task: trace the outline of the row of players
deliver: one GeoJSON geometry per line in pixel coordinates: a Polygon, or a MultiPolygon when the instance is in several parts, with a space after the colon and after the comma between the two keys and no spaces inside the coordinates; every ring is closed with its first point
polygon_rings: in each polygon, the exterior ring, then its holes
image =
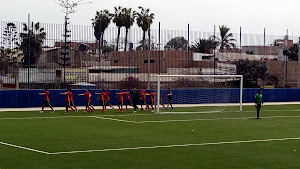
{"type": "MultiPolygon", "coordinates": [[[[124,100],[125,102],[126,109],[127,111],[129,105],[133,107],[134,109],[133,113],[134,113],[139,110],[137,106],[140,99],[141,103],[141,110],[149,109],[150,107],[148,106],[151,106],[152,112],[156,109],[155,99],[154,99],[156,94],[151,89],[149,93],[147,93],[143,88],[139,93],[135,87],[131,92],[128,88],[124,93],[122,89],[120,89],[118,93],[117,91],[118,104],[119,112],[124,112],[123,106],[124,100]],[[146,96],[150,97],[148,101],[148,103],[146,103],[146,96]],[[145,109],[143,109],[143,105],[146,105],[145,109]],[[131,95],[132,93],[132,98],[134,99],[131,99],[131,95]]],[[[106,110],[107,111],[106,107],[109,106],[113,109],[115,108],[110,104],[110,94],[109,89],[101,89],[101,93],[95,93],[95,94],[100,96],[96,99],[101,101],[100,102],[102,107],[102,112],[103,114],[106,110]]],[[[69,88],[67,88],[65,93],[61,93],[61,95],[65,95],[66,97],[66,109],[65,113],[67,114],[69,112],[69,108],[75,112],[79,111],[78,110],[74,103],[74,100],[72,90],[69,88]]],[[[86,107],[84,111],[85,112],[90,112],[95,111],[95,108],[91,104],[92,94],[91,94],[89,89],[87,89],[85,93],[77,95],[80,96],[85,96],[86,98],[86,107]]],[[[44,111],[44,107],[48,105],[51,109],[53,114],[54,110],[55,111],[53,107],[51,106],[50,101],[50,94],[47,88],[45,88],[43,93],[39,93],[39,95],[44,95],[44,103],[40,112],[41,113],[45,112],[44,111]]],[[[162,99],[160,96],[160,103],[165,109],[169,109],[169,105],[173,110],[173,107],[171,103],[172,97],[172,93],[168,87],[167,92],[167,107],[162,103],[162,99]]]]}

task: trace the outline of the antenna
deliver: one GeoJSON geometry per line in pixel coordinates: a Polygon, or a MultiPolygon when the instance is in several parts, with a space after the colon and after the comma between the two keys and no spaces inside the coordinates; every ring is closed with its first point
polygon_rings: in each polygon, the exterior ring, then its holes
{"type": "Polygon", "coordinates": [[[66,15],[74,13],[78,11],[80,9],[77,9],[79,6],[87,4],[92,4],[92,2],[83,2],[83,0],[75,0],[77,1],[69,0],[55,0],[56,3],[64,9],[65,10],[62,10],[66,15]]]}

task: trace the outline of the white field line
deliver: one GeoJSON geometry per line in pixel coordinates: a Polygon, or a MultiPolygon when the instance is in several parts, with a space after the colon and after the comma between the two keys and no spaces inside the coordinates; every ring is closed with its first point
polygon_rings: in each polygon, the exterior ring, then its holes
{"type": "Polygon", "coordinates": [[[34,149],[21,146],[16,145],[3,142],[0,142],[1,145],[3,145],[16,148],[21,149],[22,149],[30,151],[39,153],[44,154],[50,155],[51,153],[39,150],[34,149]]]}
{"type": "Polygon", "coordinates": [[[218,142],[208,143],[190,144],[173,145],[157,146],[141,147],[123,148],[107,149],[91,150],[75,151],[63,152],[59,152],[49,153],[49,155],[53,155],[68,154],[87,153],[97,152],[101,152],[120,151],[132,150],[151,149],[166,148],[181,147],[200,146],[218,145],[231,144],[249,143],[266,142],[279,141],[296,140],[300,140],[300,137],[295,137],[297,138],[289,138],[275,139],[257,140],[238,141],[226,142],[218,142]]]}
{"type": "Polygon", "coordinates": [[[27,120],[42,119],[58,119],[73,118],[91,118],[96,116],[63,116],[61,117],[33,117],[17,118],[0,118],[0,120],[27,120]]]}
{"type": "Polygon", "coordinates": [[[71,154],[83,153],[100,152],[120,151],[132,150],[149,149],[165,148],[182,147],[199,146],[218,145],[231,144],[250,143],[264,142],[281,141],[296,140],[300,140],[300,137],[297,137],[293,138],[287,138],[275,139],[255,140],[238,141],[224,142],[215,142],[209,143],[189,144],[174,145],[156,146],[141,147],[123,148],[115,148],[109,149],[89,150],[78,151],[60,152],[48,152],[34,149],[7,143],[3,142],[0,142],[1,145],[12,147],[19,149],[21,149],[38,153],[49,155],[71,154]]]}
{"type": "MultiPolygon", "coordinates": [[[[140,121],[124,120],[120,119],[103,117],[99,116],[65,116],[63,117],[37,117],[19,118],[0,118],[0,122],[2,120],[26,120],[45,119],[56,119],[75,118],[93,118],[105,120],[115,121],[119,122],[132,123],[138,124],[147,123],[160,123],[179,122],[183,122],[202,121],[208,121],[227,120],[241,120],[254,119],[257,117],[249,117],[231,118],[219,118],[197,119],[190,119],[182,120],[178,119],[172,120],[166,120],[148,121],[140,121]]],[[[298,116],[275,116],[259,117],[262,119],[284,118],[299,118],[300,116],[300,115],[298,116]]]]}
{"type": "MultiPolygon", "coordinates": [[[[180,104],[174,104],[173,107],[198,107],[221,106],[227,106],[225,107],[234,106],[239,106],[239,103],[226,103],[222,104],[222,103],[220,104],[184,104],[186,105],[180,104]]],[[[16,112],[33,111],[39,111],[42,109],[39,107],[35,107],[31,108],[0,108],[0,112],[9,112],[11,111],[16,112]]],[[[264,105],[299,105],[300,103],[300,102],[265,102],[264,105]]],[[[255,104],[253,103],[243,103],[243,106],[252,106],[255,104]]],[[[55,107],[55,110],[65,110],[65,107],[55,107]]],[[[83,106],[79,106],[78,109],[83,110],[86,108],[83,106]]],[[[99,106],[93,106],[98,110],[100,110],[102,108],[99,106]]],[[[110,109],[112,108],[107,108],[110,109]]]]}
{"type": "MultiPolygon", "coordinates": [[[[256,117],[243,117],[241,118],[219,118],[203,119],[194,119],[178,120],[164,120],[158,121],[160,120],[156,121],[135,121],[134,123],[138,124],[147,123],[161,123],[178,122],[184,122],[201,121],[210,121],[227,120],[243,120],[252,119],[256,119],[256,117]]],[[[264,117],[260,117],[261,119],[265,119],[282,118],[299,118],[300,116],[300,115],[298,116],[274,116],[264,117]]]]}
{"type": "Polygon", "coordinates": [[[103,119],[104,120],[108,120],[120,122],[132,123],[136,123],[136,121],[120,120],[122,119],[119,119],[109,118],[97,116],[93,118],[95,118],[103,119]]]}

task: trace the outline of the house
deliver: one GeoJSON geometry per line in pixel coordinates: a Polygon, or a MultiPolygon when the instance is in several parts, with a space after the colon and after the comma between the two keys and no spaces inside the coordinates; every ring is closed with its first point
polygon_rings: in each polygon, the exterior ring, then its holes
{"type": "Polygon", "coordinates": [[[265,55],[272,56],[277,59],[280,60],[284,60],[283,51],[289,48],[293,45],[293,40],[288,40],[286,45],[286,41],[283,39],[276,39],[273,44],[266,46],[261,45],[259,46],[242,46],[242,53],[245,53],[251,55],[258,55],[263,56],[265,55]]]}

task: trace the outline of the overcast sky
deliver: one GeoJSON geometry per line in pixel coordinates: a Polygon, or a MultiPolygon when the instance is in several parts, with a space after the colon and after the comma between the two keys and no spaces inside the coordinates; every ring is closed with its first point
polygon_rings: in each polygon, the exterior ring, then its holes
{"type": "MultiPolygon", "coordinates": [[[[179,30],[183,30],[187,29],[187,24],[190,23],[190,28],[194,31],[213,32],[213,25],[227,25],[235,33],[239,32],[239,27],[242,26],[243,33],[256,34],[262,34],[265,27],[268,34],[277,35],[284,35],[288,28],[290,35],[299,36],[300,32],[299,12],[300,4],[299,0],[238,0],[90,0],[94,4],[85,5],[81,6],[79,11],[71,15],[71,24],[88,25],[92,24],[90,20],[95,16],[95,11],[99,10],[108,9],[112,12],[115,6],[131,7],[136,11],[138,6],[150,8],[155,15],[153,28],[158,28],[158,22],[161,22],[162,29],[179,30]]],[[[31,14],[31,19],[36,22],[37,21],[45,23],[63,23],[64,14],[54,0],[0,0],[0,21],[27,21],[27,14],[31,14]]]]}

